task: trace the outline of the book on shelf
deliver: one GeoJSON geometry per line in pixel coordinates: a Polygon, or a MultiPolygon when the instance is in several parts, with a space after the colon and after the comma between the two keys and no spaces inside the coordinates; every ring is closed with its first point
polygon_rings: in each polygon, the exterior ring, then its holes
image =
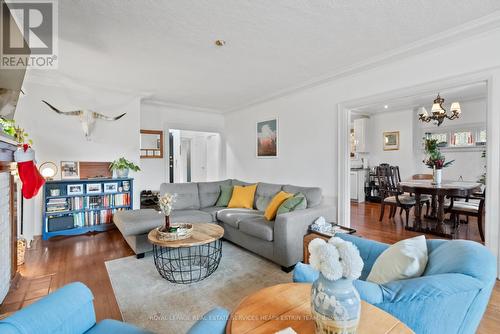
{"type": "Polygon", "coordinates": [[[56,202],[50,202],[54,199],[50,199],[47,203],[47,212],[61,211],[76,210],[91,209],[108,208],[119,206],[129,206],[131,203],[130,198],[130,194],[126,193],[124,194],[114,194],[94,196],[86,196],[66,198],[58,198],[56,202]]]}
{"type": "Polygon", "coordinates": [[[58,212],[67,211],[69,210],[68,203],[66,199],[67,198],[56,198],[52,199],[47,200],[47,212],[58,212]]]}
{"type": "Polygon", "coordinates": [[[75,227],[84,227],[104,224],[108,224],[113,222],[112,217],[115,212],[125,210],[120,208],[118,209],[105,209],[97,211],[80,212],[80,213],[73,214],[74,224],[75,227]]]}

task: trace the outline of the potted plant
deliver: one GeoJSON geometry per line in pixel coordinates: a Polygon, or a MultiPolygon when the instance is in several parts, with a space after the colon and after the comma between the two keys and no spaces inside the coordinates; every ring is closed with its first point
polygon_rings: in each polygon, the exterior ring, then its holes
{"type": "Polygon", "coordinates": [[[437,139],[428,138],[424,138],[424,147],[427,158],[423,161],[425,165],[432,169],[433,169],[433,184],[437,185],[441,184],[442,176],[442,169],[451,166],[454,160],[446,162],[445,157],[441,152],[439,148],[437,139]]]}
{"type": "Polygon", "coordinates": [[[128,160],[123,157],[122,157],[110,163],[109,169],[116,172],[116,176],[119,178],[127,178],[128,176],[129,170],[131,170],[135,172],[140,171],[140,170],[139,166],[128,160]]]}
{"type": "Polygon", "coordinates": [[[311,241],[308,247],[310,254],[310,263],[312,267],[319,271],[319,278],[312,284],[311,297],[311,312],[316,324],[316,333],[355,333],[359,322],[361,309],[360,296],[353,284],[353,280],[358,279],[361,275],[363,263],[358,250],[353,243],[334,237],[327,242],[318,238],[311,241]]]}
{"type": "MultiPolygon", "coordinates": [[[[479,180],[479,183],[486,185],[486,170],[487,166],[485,164],[484,167],[484,171],[481,176],[479,180]]],[[[483,150],[481,154],[481,158],[485,160],[486,158],[486,150],[483,150]]]]}
{"type": "Polygon", "coordinates": [[[25,144],[31,146],[33,143],[28,134],[23,129],[16,125],[14,120],[8,120],[0,116],[0,127],[2,132],[7,135],[14,138],[20,148],[22,146],[25,144]]]}

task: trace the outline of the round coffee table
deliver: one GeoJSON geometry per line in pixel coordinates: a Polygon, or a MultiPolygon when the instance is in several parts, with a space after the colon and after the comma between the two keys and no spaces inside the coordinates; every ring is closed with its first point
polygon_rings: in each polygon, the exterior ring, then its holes
{"type": "Polygon", "coordinates": [[[149,242],[153,244],[153,254],[155,266],[162,277],[173,283],[187,284],[200,281],[208,277],[218,268],[222,254],[222,243],[221,239],[224,233],[223,228],[216,224],[208,223],[193,223],[193,231],[191,237],[182,240],[172,241],[167,241],[159,240],[157,235],[158,233],[156,229],[152,230],[148,235],[149,242]]]}
{"type": "MultiPolygon", "coordinates": [[[[296,332],[302,334],[315,334],[315,324],[310,311],[311,304],[310,300],[311,290],[311,284],[287,283],[289,284],[281,284],[266,288],[246,297],[232,313],[226,330],[227,334],[246,333],[274,333],[284,329],[290,327],[296,332]]],[[[361,316],[357,331],[358,334],[410,334],[415,333],[397,319],[388,313],[372,305],[362,301],[361,316]]]]}

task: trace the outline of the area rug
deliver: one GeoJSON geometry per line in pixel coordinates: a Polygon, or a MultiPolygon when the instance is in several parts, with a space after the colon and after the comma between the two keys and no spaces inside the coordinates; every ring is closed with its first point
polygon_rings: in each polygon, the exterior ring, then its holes
{"type": "Polygon", "coordinates": [[[187,285],[170,283],[159,275],[154,265],[151,253],[142,259],[137,259],[133,256],[110,261],[105,263],[120,310],[124,321],[128,322],[157,333],[173,333],[177,334],[186,333],[190,326],[205,313],[216,306],[220,306],[233,310],[244,297],[263,288],[277,284],[291,282],[291,274],[284,273],[279,266],[267,260],[228,242],[223,242],[223,253],[220,265],[214,274],[202,281],[187,285]]]}

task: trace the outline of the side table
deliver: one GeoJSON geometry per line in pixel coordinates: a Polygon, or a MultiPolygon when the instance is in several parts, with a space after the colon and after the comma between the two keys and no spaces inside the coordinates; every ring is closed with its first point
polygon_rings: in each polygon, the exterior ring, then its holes
{"type": "MultiPolygon", "coordinates": [[[[315,334],[315,324],[311,312],[311,284],[288,283],[277,285],[262,289],[245,298],[232,313],[226,329],[226,334],[250,333],[257,334],[275,333],[286,328],[290,327],[296,332],[302,334],[315,334]]],[[[415,334],[412,330],[399,320],[390,314],[368,303],[361,301],[361,317],[357,330],[357,334],[415,334]]]]}
{"type": "Polygon", "coordinates": [[[200,281],[208,277],[218,268],[222,255],[222,243],[221,239],[224,233],[223,228],[216,224],[208,223],[193,223],[193,231],[191,236],[187,239],[171,241],[160,240],[156,229],[152,230],[148,235],[149,242],[153,244],[153,256],[155,265],[160,275],[164,278],[173,283],[187,284],[200,281]]]}
{"type": "MultiPolygon", "coordinates": [[[[309,244],[313,239],[320,238],[326,241],[327,241],[333,236],[331,235],[324,234],[322,233],[317,231],[309,230],[308,234],[305,235],[303,239],[303,263],[308,264],[309,264],[309,253],[308,246],[309,244]]],[[[342,233],[352,234],[356,233],[356,230],[354,229],[341,226],[337,226],[343,231],[342,233]]]]}

